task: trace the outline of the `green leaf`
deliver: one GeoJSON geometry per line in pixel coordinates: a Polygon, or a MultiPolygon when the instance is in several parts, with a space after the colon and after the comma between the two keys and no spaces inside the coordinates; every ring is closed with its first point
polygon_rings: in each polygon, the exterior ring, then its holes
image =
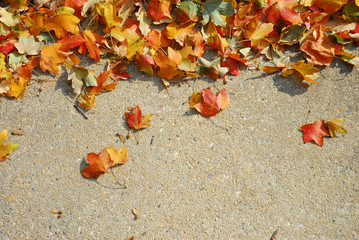
{"type": "Polygon", "coordinates": [[[76,94],[80,94],[84,83],[88,86],[97,86],[97,82],[95,77],[94,75],[95,71],[81,67],[72,66],[68,73],[68,80],[72,80],[72,86],[76,94]]]}
{"type": "Polygon", "coordinates": [[[16,53],[11,53],[8,55],[9,57],[8,63],[11,67],[12,64],[15,64],[17,66],[22,65],[24,63],[28,63],[28,58],[27,60],[26,55],[22,55],[15,52],[16,53]]]}
{"type": "Polygon", "coordinates": [[[197,68],[197,72],[201,75],[204,75],[209,77],[215,80],[219,78],[217,77],[223,77],[229,70],[229,68],[227,67],[221,67],[220,64],[220,58],[215,59],[212,61],[211,62],[206,60],[206,59],[199,57],[198,60],[199,64],[197,68]]]}
{"type": "Polygon", "coordinates": [[[211,20],[215,25],[225,27],[226,23],[225,18],[235,13],[234,7],[233,6],[231,2],[224,2],[221,0],[207,0],[207,1],[203,3],[203,24],[205,25],[211,20]]]}

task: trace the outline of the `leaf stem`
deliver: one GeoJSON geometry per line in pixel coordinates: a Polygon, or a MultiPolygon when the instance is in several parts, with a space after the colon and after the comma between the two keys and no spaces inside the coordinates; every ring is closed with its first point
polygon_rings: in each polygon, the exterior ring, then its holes
{"type": "Polygon", "coordinates": [[[112,170],[111,168],[111,171],[107,172],[109,173],[110,173],[110,174],[117,182],[118,183],[126,189],[127,189],[127,186],[124,184],[123,184],[113,175],[112,170]]]}

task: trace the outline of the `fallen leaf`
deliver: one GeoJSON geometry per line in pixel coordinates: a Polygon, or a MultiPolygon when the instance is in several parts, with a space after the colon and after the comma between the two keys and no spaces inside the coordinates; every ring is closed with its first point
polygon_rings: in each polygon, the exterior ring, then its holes
{"type": "Polygon", "coordinates": [[[222,78],[229,70],[229,68],[227,67],[221,67],[220,58],[217,58],[211,61],[211,62],[201,57],[199,57],[198,60],[199,64],[197,68],[197,72],[201,75],[204,75],[216,80],[220,77],[222,78]]]}
{"type": "Polygon", "coordinates": [[[73,89],[76,94],[80,94],[84,83],[88,86],[97,86],[97,82],[95,77],[94,75],[95,71],[78,66],[72,66],[69,71],[68,74],[68,80],[71,80],[73,89]]]}
{"type": "Polygon", "coordinates": [[[147,114],[143,115],[139,106],[135,106],[137,107],[133,108],[132,113],[126,112],[125,113],[125,117],[127,121],[128,126],[131,128],[138,130],[142,129],[147,128],[150,126],[150,121],[154,118],[154,114],[147,114]]]}
{"type": "Polygon", "coordinates": [[[162,51],[158,51],[158,52],[153,58],[155,62],[160,68],[156,75],[157,77],[164,78],[170,80],[175,77],[178,79],[183,76],[184,71],[183,73],[182,71],[178,69],[178,67],[182,61],[182,57],[180,53],[177,52],[170,47],[168,47],[168,56],[165,56],[163,52],[162,51]]]}
{"type": "Polygon", "coordinates": [[[313,83],[317,83],[315,80],[319,78],[319,74],[317,72],[320,70],[312,65],[314,64],[308,64],[303,60],[301,60],[293,64],[292,65],[292,66],[304,79],[313,83]]]}
{"type": "Polygon", "coordinates": [[[211,20],[215,25],[225,27],[226,25],[225,17],[228,17],[235,13],[235,10],[231,1],[225,2],[227,1],[217,0],[208,0],[203,3],[202,2],[203,10],[203,24],[205,25],[211,20]]]}
{"type": "Polygon", "coordinates": [[[327,122],[329,132],[331,137],[333,138],[335,134],[335,131],[338,131],[340,133],[347,133],[347,131],[345,127],[341,124],[343,120],[344,119],[334,118],[336,119],[332,119],[327,122]]]}
{"type": "Polygon", "coordinates": [[[81,101],[79,103],[85,110],[89,110],[91,108],[95,106],[95,95],[85,95],[81,93],[81,101]]]}
{"type": "Polygon", "coordinates": [[[7,129],[5,129],[0,132],[0,161],[6,160],[6,156],[14,151],[19,145],[17,144],[9,144],[5,145],[3,144],[3,140],[6,140],[8,138],[7,135],[7,129]]]}
{"type": "Polygon", "coordinates": [[[111,73],[111,71],[106,71],[104,72],[103,72],[98,76],[96,80],[97,82],[97,86],[92,86],[87,89],[87,95],[97,95],[105,91],[111,91],[115,89],[118,83],[110,83],[106,85],[103,84],[108,80],[111,73]]]}
{"type": "Polygon", "coordinates": [[[323,146],[323,137],[328,136],[330,135],[327,127],[325,126],[324,121],[325,120],[319,120],[313,123],[307,124],[302,126],[301,129],[303,132],[303,138],[304,144],[310,141],[314,141],[317,145],[322,146],[323,146]]]}
{"type": "Polygon", "coordinates": [[[157,22],[162,21],[160,20],[172,19],[170,11],[171,11],[171,0],[151,0],[149,3],[147,11],[147,15],[151,16],[154,21],[157,22]]]}
{"type": "Polygon", "coordinates": [[[4,23],[5,25],[9,27],[13,27],[20,23],[21,21],[21,19],[19,15],[14,15],[13,13],[9,12],[5,9],[0,7],[0,22],[4,23]]]}
{"type": "Polygon", "coordinates": [[[34,36],[31,35],[27,38],[26,39],[24,35],[21,35],[19,39],[19,42],[15,43],[14,45],[17,49],[20,54],[33,55],[37,55],[39,52],[41,45],[41,43],[35,41],[34,36]]]}
{"type": "Polygon", "coordinates": [[[200,102],[194,105],[194,108],[205,117],[211,117],[216,115],[220,110],[224,110],[229,104],[229,100],[225,88],[224,88],[218,93],[217,97],[211,90],[207,89],[203,89],[202,97],[204,102],[200,102]]]}
{"type": "Polygon", "coordinates": [[[65,62],[68,56],[64,53],[58,50],[61,46],[61,43],[56,43],[52,45],[46,45],[41,52],[40,65],[42,72],[44,72],[48,71],[55,74],[59,74],[60,71],[58,67],[58,64],[65,62]]]}
{"type": "Polygon", "coordinates": [[[195,105],[199,103],[203,102],[202,92],[194,92],[191,97],[189,102],[190,104],[190,108],[193,108],[191,109],[195,108],[195,105]]]}
{"type": "Polygon", "coordinates": [[[88,178],[92,177],[97,178],[102,174],[107,172],[108,169],[117,165],[122,164],[123,164],[128,161],[127,155],[127,151],[125,147],[123,147],[118,151],[117,151],[112,147],[106,147],[108,148],[103,149],[99,156],[98,154],[97,154],[93,152],[87,154],[87,159],[90,165],[84,168],[81,172],[84,176],[88,178]]]}

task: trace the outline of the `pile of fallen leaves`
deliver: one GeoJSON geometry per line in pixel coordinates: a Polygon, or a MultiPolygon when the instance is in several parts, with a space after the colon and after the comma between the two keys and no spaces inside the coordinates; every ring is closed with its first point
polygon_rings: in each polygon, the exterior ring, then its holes
{"type": "Polygon", "coordinates": [[[95,96],[103,92],[115,89],[118,81],[128,79],[132,75],[125,71],[129,62],[134,62],[141,72],[174,82],[184,78],[195,78],[199,76],[206,76],[216,80],[230,74],[239,75],[239,65],[260,69],[268,73],[278,72],[285,77],[294,74],[307,81],[315,83],[319,76],[317,66],[328,66],[335,56],[352,65],[359,65],[359,58],[346,50],[346,46],[359,43],[359,2],[344,0],[333,1],[319,0],[257,0],[250,1],[214,0],[198,1],[162,0],[64,0],[60,1],[38,0],[7,0],[12,7],[0,9],[0,95],[16,98],[22,98],[28,85],[32,78],[33,69],[39,66],[41,71],[59,75],[61,67],[65,66],[68,72],[68,79],[77,95],[81,96],[81,105],[87,110],[95,105],[95,96]],[[82,66],[78,54],[86,54],[96,61],[108,59],[108,70],[102,73],[96,78],[94,71],[82,66]],[[283,53],[286,47],[294,45],[298,46],[305,59],[292,63],[290,58],[283,53]],[[207,47],[218,52],[218,57],[211,60],[202,57],[207,47]],[[258,56],[262,56],[264,60],[258,62],[258,56]]]}

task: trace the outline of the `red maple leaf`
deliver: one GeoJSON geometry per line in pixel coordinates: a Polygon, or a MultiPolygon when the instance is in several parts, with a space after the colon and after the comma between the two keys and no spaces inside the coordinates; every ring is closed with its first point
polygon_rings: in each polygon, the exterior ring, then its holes
{"type": "Polygon", "coordinates": [[[328,136],[330,135],[328,129],[325,124],[324,121],[325,120],[319,120],[313,123],[307,124],[302,126],[301,129],[303,132],[303,136],[304,144],[310,141],[314,141],[317,145],[322,146],[323,146],[323,137],[328,136]]]}
{"type": "Polygon", "coordinates": [[[203,96],[203,102],[199,102],[193,107],[205,117],[210,117],[214,116],[221,110],[225,109],[229,104],[229,100],[225,88],[224,88],[218,93],[217,97],[211,90],[207,89],[203,89],[202,98],[203,96]]]}
{"type": "Polygon", "coordinates": [[[127,121],[128,126],[131,128],[138,130],[146,128],[150,126],[150,121],[153,119],[154,115],[155,114],[149,114],[143,115],[139,106],[136,106],[132,111],[132,113],[128,113],[128,112],[125,113],[125,117],[127,121]]]}

